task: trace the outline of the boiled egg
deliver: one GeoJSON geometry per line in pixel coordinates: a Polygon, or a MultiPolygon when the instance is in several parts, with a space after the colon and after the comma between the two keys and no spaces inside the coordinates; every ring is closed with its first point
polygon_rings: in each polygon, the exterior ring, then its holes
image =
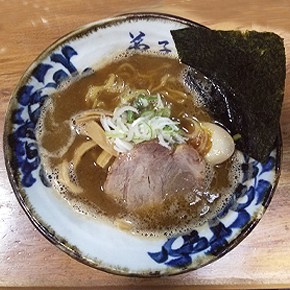
{"type": "Polygon", "coordinates": [[[205,122],[201,124],[203,129],[210,135],[210,138],[212,145],[210,149],[204,157],[206,161],[210,164],[214,165],[219,164],[225,161],[229,158],[231,157],[234,152],[235,148],[235,144],[233,139],[232,137],[225,129],[218,125],[213,123],[205,122]]]}

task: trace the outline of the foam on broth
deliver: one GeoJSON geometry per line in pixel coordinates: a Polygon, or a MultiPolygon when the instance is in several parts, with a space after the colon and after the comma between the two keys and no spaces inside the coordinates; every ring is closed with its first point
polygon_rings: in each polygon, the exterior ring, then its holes
{"type": "MultiPolygon", "coordinates": [[[[37,138],[39,142],[41,158],[48,178],[58,194],[68,201],[76,211],[94,218],[102,219],[117,226],[122,229],[145,236],[171,235],[187,232],[198,225],[215,216],[227,203],[237,183],[241,181],[240,167],[241,157],[239,152],[235,152],[231,159],[218,166],[207,165],[206,174],[206,190],[202,193],[192,192],[167,198],[163,203],[144,206],[133,212],[128,212],[124,205],[113,200],[104,192],[103,187],[108,169],[100,168],[95,162],[102,150],[97,145],[85,154],[76,168],[70,167],[69,173],[71,181],[81,188],[83,192],[75,192],[69,189],[62,183],[59,172],[59,165],[64,160],[72,160],[76,148],[89,140],[82,135],[78,134],[75,125],[75,117],[78,113],[92,109],[92,104],[84,99],[90,86],[98,86],[103,85],[111,74],[117,75],[119,81],[115,85],[121,87],[127,85],[133,89],[146,89],[159,86],[165,74],[174,80],[170,84],[170,89],[182,91],[186,97],[181,103],[169,98],[163,91],[163,87],[158,91],[171,108],[173,118],[180,121],[182,126],[187,126],[182,116],[194,116],[200,121],[213,121],[208,113],[197,103],[198,97],[184,85],[184,78],[187,68],[176,59],[162,56],[145,54],[137,54],[135,55],[124,55],[90,75],[70,83],[63,87],[49,99],[43,107],[42,113],[38,123],[37,138]],[[129,66],[122,70],[118,69],[124,64],[128,64],[135,68],[134,72],[130,71],[129,66]]],[[[112,112],[120,103],[118,93],[108,92],[102,92],[99,96],[99,108],[112,112]]]]}

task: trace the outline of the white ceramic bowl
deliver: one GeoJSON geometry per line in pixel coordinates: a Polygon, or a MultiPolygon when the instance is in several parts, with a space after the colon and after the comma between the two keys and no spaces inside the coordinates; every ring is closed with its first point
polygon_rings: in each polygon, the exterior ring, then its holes
{"type": "Polygon", "coordinates": [[[230,202],[219,215],[187,234],[171,237],[148,238],[132,235],[100,221],[78,213],[48,185],[43,177],[41,160],[38,154],[37,141],[35,137],[35,127],[42,104],[56,89],[57,85],[74,74],[81,74],[91,68],[97,69],[100,64],[111,60],[116,55],[127,50],[149,50],[177,55],[176,49],[169,30],[199,25],[191,21],[170,15],[151,13],[140,13],[120,16],[107,19],[86,25],[58,40],[42,53],[31,65],[22,77],[11,98],[6,116],[4,138],[5,160],[9,178],[18,200],[32,222],[52,243],[77,260],[93,267],[117,274],[141,276],[155,276],[176,274],[199,268],[217,259],[233,248],[250,232],[260,219],[269,203],[278,180],[281,154],[280,144],[274,150],[265,166],[245,156],[244,163],[243,181],[237,187],[230,202]]]}

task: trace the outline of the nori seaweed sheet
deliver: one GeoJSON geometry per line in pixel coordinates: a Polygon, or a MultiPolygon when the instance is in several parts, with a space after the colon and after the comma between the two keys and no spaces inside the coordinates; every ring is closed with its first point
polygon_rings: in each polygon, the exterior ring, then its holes
{"type": "Polygon", "coordinates": [[[221,31],[213,30],[198,26],[171,31],[174,42],[181,61],[191,67],[187,77],[188,84],[204,97],[203,103],[212,114],[214,119],[226,127],[233,135],[240,134],[240,138],[236,142],[236,148],[262,163],[266,162],[275,144],[279,131],[279,123],[284,94],[286,70],[285,48],[282,38],[275,33],[250,31],[243,32],[239,31],[221,31]]]}

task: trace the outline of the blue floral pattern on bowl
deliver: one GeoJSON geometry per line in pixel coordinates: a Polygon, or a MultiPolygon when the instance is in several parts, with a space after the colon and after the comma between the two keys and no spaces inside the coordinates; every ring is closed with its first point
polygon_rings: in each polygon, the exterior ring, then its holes
{"type": "Polygon", "coordinates": [[[223,255],[240,242],[250,231],[260,219],[269,203],[278,181],[281,155],[280,142],[274,149],[266,164],[261,164],[247,156],[243,157],[243,180],[236,188],[225,208],[214,218],[189,233],[155,239],[135,237],[129,234],[105,225],[100,221],[87,218],[74,211],[62,200],[53,191],[45,175],[39,154],[35,131],[43,104],[55,91],[61,83],[76,76],[90,73],[98,68],[98,63],[106,59],[110,59],[124,51],[151,51],[173,55],[177,54],[171,35],[170,30],[183,28],[197,24],[187,20],[169,15],[149,13],[120,16],[90,24],[66,36],[55,43],[36,60],[24,75],[11,98],[5,122],[4,145],[6,166],[12,186],[20,203],[36,227],[51,241],[64,251],[80,261],[93,267],[114,273],[127,275],[148,276],[177,274],[186,270],[199,268],[223,255]],[[105,38],[108,45],[97,46],[105,38]],[[116,34],[119,38],[117,44],[116,34]]]}

